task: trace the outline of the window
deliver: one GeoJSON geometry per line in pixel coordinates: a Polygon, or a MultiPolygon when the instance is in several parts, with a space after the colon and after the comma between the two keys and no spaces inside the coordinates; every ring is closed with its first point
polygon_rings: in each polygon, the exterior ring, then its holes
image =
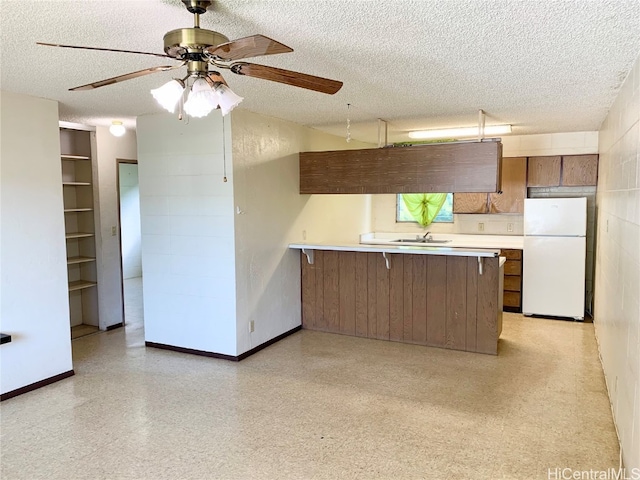
{"type": "MultiPolygon", "coordinates": [[[[433,220],[433,222],[444,223],[453,223],[453,193],[447,193],[445,200],[437,214],[433,220]]],[[[402,197],[402,194],[397,194],[396,222],[407,222],[418,223],[416,219],[409,211],[402,197]]]]}

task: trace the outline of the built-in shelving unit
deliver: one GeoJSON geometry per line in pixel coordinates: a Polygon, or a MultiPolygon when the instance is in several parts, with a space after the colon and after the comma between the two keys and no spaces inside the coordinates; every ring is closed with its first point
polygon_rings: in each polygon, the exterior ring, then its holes
{"type": "Polygon", "coordinates": [[[95,332],[99,330],[97,281],[98,277],[96,257],[93,179],[92,144],[92,132],[85,130],[78,130],[70,128],[60,128],[62,180],[63,195],[64,203],[65,231],[66,245],[71,337],[75,338],[95,332]]]}

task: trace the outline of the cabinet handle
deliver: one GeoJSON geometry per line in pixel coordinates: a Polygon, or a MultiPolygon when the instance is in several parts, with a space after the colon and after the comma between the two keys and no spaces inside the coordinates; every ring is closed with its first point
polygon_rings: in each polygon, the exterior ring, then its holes
{"type": "Polygon", "coordinates": [[[482,257],[477,257],[478,261],[478,269],[479,275],[483,275],[483,266],[482,257]]]}

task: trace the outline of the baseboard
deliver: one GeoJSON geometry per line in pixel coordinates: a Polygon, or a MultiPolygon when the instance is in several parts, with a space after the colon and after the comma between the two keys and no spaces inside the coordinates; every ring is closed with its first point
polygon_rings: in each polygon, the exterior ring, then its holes
{"type": "Polygon", "coordinates": [[[285,338],[290,335],[299,331],[302,329],[302,324],[296,327],[252,349],[238,356],[238,360],[242,360],[273,344],[285,338]]]}
{"type": "Polygon", "coordinates": [[[222,359],[233,361],[239,361],[238,357],[224,354],[182,347],[159,343],[153,342],[145,341],[145,346],[155,348],[173,351],[181,353],[203,356],[222,359]]]}
{"type": "Polygon", "coordinates": [[[114,330],[115,329],[120,328],[124,326],[124,322],[122,322],[120,323],[114,324],[107,327],[106,328],[105,330],[108,331],[114,330]]]}
{"type": "Polygon", "coordinates": [[[237,362],[246,358],[269,346],[298,331],[303,327],[300,325],[252,349],[237,356],[199,350],[146,341],[145,345],[149,347],[162,349],[184,353],[221,359],[237,362]]]}
{"type": "Polygon", "coordinates": [[[31,384],[0,395],[0,402],[14,397],[37,389],[46,386],[74,375],[74,369],[68,371],[31,384]]]}

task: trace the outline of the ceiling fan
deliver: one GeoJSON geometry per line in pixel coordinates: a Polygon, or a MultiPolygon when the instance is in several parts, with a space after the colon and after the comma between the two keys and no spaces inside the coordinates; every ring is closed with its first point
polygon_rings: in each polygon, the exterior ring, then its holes
{"type": "Polygon", "coordinates": [[[335,94],[342,86],[342,82],[293,71],[240,61],[245,58],[292,52],[292,48],[262,35],[254,35],[230,41],[224,34],[200,28],[199,18],[211,4],[213,0],[182,0],[188,11],[194,14],[194,27],[177,29],[167,32],[164,36],[164,54],[115,49],[66,45],[36,42],[38,45],[92,50],[141,54],[173,59],[180,61],[178,65],[157,66],[72,88],[69,91],[89,90],[124,81],[161,71],[168,71],[187,66],[187,75],[181,79],[175,79],[151,92],[162,106],[173,113],[185,92],[190,90],[188,99],[184,104],[184,111],[191,116],[203,117],[219,106],[224,116],[243,99],[230,90],[225,80],[215,68],[230,70],[232,73],[281,83],[328,94],[335,94]]]}

